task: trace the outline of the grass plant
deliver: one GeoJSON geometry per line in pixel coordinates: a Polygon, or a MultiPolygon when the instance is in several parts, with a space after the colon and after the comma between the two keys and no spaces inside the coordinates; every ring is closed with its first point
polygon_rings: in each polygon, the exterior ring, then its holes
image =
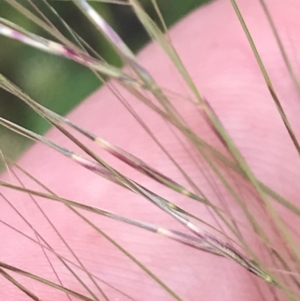
{"type": "MultiPolygon", "coordinates": [[[[120,232],[124,224],[125,245],[138,245],[140,237],[149,232],[149,248],[155,247],[157,237],[175,249],[178,243],[187,252],[170,259],[177,268],[174,273],[178,273],[177,283],[187,285],[179,263],[190,249],[216,263],[210,267],[218,282],[224,281],[218,276],[223,262],[245,272],[245,278],[230,283],[230,290],[234,291],[239,281],[254,282],[262,300],[299,300],[299,274],[300,254],[297,224],[300,213],[299,204],[283,195],[257,175],[225,125],[219,111],[214,109],[214,103],[201,90],[186,67],[175,47],[156,1],[151,1],[160,22],[154,22],[147,14],[138,0],[112,1],[115,5],[131,7],[147,33],[169,62],[185,88],[185,95],[161,85],[123,41],[118,34],[93,7],[93,1],[81,0],[70,0],[109,43],[122,63],[122,67],[112,65],[104,60],[57,14],[49,1],[43,1],[49,12],[60,19],[71,40],[54,26],[43,11],[30,11],[20,2],[7,0],[14,8],[47,32],[47,38],[34,34],[6,19],[0,19],[0,34],[24,44],[77,63],[91,70],[106,87],[153,145],[160,150],[161,159],[153,164],[142,157],[140,151],[133,152],[106,137],[81,125],[71,117],[63,117],[34,99],[4,75],[0,75],[0,87],[18,98],[54,128],[46,137],[0,116],[0,126],[37,143],[41,160],[47,161],[46,173],[53,166],[56,176],[61,161],[48,161],[49,155],[68,161],[61,171],[72,184],[74,176],[80,180],[87,173],[95,174],[89,179],[100,181],[95,193],[103,189],[124,191],[124,200],[118,196],[120,204],[114,207],[108,203],[89,201],[89,186],[69,186],[80,195],[74,198],[62,193],[64,182],[60,183],[62,190],[56,191],[50,184],[61,179],[51,179],[47,184],[20,162],[11,160],[9,154],[1,152],[1,159],[7,171],[0,180],[2,212],[1,225],[11,236],[2,238],[2,248],[12,248],[10,253],[14,254],[16,246],[10,242],[14,236],[22,242],[29,241],[33,249],[43,253],[48,264],[47,268],[38,260],[34,265],[30,264],[36,254],[25,247],[16,257],[24,256],[24,265],[19,258],[14,265],[11,258],[0,255],[0,269],[3,300],[78,300],[153,300],[152,285],[162,292],[155,295],[157,300],[201,300],[202,283],[199,283],[199,295],[177,292],[177,287],[163,272],[163,259],[158,267],[154,265],[156,253],[143,256],[132,247],[129,251],[105,225],[107,218],[117,225],[120,232]],[[149,110],[149,114],[158,119],[193,164],[193,169],[186,167],[158,132],[151,128],[139,113],[140,106],[149,110]],[[106,263],[115,252],[116,272],[111,281],[105,278],[106,263]],[[73,229],[66,232],[63,221],[58,227],[53,220],[56,211],[63,211],[73,229]],[[103,255],[102,266],[91,258],[90,247],[103,255]],[[188,111],[203,120],[203,129],[196,129],[188,111]],[[143,294],[131,293],[135,284],[147,286],[143,294]],[[138,279],[129,278],[142,273],[149,282],[140,284],[138,279]],[[135,195],[137,202],[127,210],[127,198],[135,195]],[[144,206],[147,216],[132,212],[138,206],[144,206]],[[85,242],[84,256],[76,244],[77,239],[85,242]],[[116,285],[123,277],[128,277],[129,286],[116,285]],[[168,161],[172,168],[160,168],[160,162],[168,161]],[[77,164],[76,175],[67,168],[77,164]],[[127,266],[132,264],[134,272],[127,274],[127,266]],[[40,229],[36,215],[45,222],[40,229]],[[159,217],[151,221],[151,215],[159,211],[159,217]],[[140,229],[136,239],[133,229],[140,229]],[[128,102],[128,95],[136,100],[128,102]],[[128,231],[125,225],[132,225],[128,231]],[[201,181],[196,177],[201,174],[201,181]],[[81,197],[86,193],[86,200],[81,197]],[[166,216],[167,223],[161,216],[166,216]]],[[[229,1],[255,59],[275,110],[271,112],[280,116],[284,130],[298,156],[300,152],[298,129],[290,121],[281,97],[277,92],[255,40],[239,7],[239,1],[229,1]]],[[[271,29],[295,89],[300,92],[297,73],[286,51],[268,7],[264,0],[259,0],[260,6],[271,29]]],[[[115,116],[110,116],[119,127],[117,111],[115,116]]],[[[167,259],[169,251],[164,247],[162,253],[167,259]]],[[[195,268],[184,263],[187,270],[195,268]]],[[[131,140],[136,139],[133,131],[131,140]]],[[[147,147],[142,141],[141,148],[147,147]]],[[[106,109],[103,105],[98,110],[106,109]]]]}

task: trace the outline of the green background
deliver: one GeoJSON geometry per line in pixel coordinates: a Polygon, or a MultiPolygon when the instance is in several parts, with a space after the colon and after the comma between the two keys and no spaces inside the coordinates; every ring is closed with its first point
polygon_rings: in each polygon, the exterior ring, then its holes
{"type": "MultiPolygon", "coordinates": [[[[58,113],[64,115],[85,98],[89,94],[100,86],[99,80],[87,69],[68,60],[36,50],[19,42],[0,36],[0,72],[21,88],[35,100],[58,113]]],[[[132,50],[136,52],[149,40],[146,33],[130,8],[123,5],[105,4],[93,1],[89,2],[109,23],[113,27],[132,50]]],[[[67,23],[74,30],[82,37],[103,57],[110,63],[119,66],[120,62],[99,32],[94,28],[86,18],[71,1],[59,1],[52,0],[48,2],[67,23]]],[[[49,125],[18,99],[4,91],[0,89],[0,116],[9,119],[22,126],[41,134],[49,129],[49,125]]],[[[207,0],[158,0],[157,2],[167,25],[169,27],[192,10],[207,2],[207,0]]],[[[0,0],[0,17],[7,19],[23,27],[29,31],[53,40],[51,36],[12,7],[4,0],[0,0]]],[[[6,154],[15,159],[30,145],[30,141],[0,127],[0,149],[6,154]]],[[[64,28],[58,18],[54,16],[44,4],[43,0],[31,1],[60,29],[69,37],[71,36],[64,28]]],[[[158,20],[150,0],[143,0],[142,5],[153,19],[158,20]]],[[[24,5],[37,15],[37,13],[26,0],[18,0],[24,5]]]]}

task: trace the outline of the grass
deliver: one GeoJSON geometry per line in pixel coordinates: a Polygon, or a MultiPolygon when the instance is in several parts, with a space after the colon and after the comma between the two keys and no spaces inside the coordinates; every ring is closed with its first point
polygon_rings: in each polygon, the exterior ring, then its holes
{"type": "MultiPolygon", "coordinates": [[[[17,97],[29,108],[39,115],[75,146],[76,151],[54,141],[53,137],[45,137],[33,131],[1,117],[0,124],[14,133],[45,146],[47,150],[51,149],[82,168],[82,172],[93,172],[101,182],[107,180],[126,192],[131,192],[144,202],[142,206],[149,204],[164,213],[173,222],[165,226],[149,222],[142,217],[134,218],[135,214],[121,214],[88,202],[79,202],[59,194],[2,152],[2,160],[10,179],[3,178],[0,183],[5,192],[0,194],[3,201],[22,221],[30,231],[23,231],[2,220],[3,225],[41,248],[55,278],[49,279],[23,267],[6,262],[5,258],[0,261],[0,274],[18,290],[33,300],[40,300],[39,291],[34,288],[37,282],[53,289],[51,297],[54,291],[64,293],[70,301],[73,297],[79,300],[111,300],[106,291],[113,290],[129,300],[128,292],[101,279],[89,263],[78,255],[79,249],[72,247],[72,237],[66,238],[52,221],[43,201],[46,200],[64,212],[72,212],[77,219],[78,239],[85,241],[86,237],[80,235],[82,229],[89,229],[87,233],[95,233],[143,272],[169,297],[176,300],[188,300],[179,295],[174,287],[155,273],[146,263],[150,258],[139,259],[132,248],[128,250],[103,228],[96,219],[101,216],[142,229],[141,233],[148,232],[163,236],[165,240],[173,241],[215,257],[217,261],[220,256],[240,267],[255,277],[250,278],[269,289],[274,299],[299,300],[298,274],[300,254],[296,235],[277,209],[279,204],[296,220],[300,213],[298,206],[278,193],[258,178],[225,128],[207,99],[203,97],[192,77],[187,70],[165,31],[167,27],[156,2],[152,1],[153,8],[159,19],[155,22],[151,19],[137,0],[130,0],[126,3],[137,17],[152,40],[157,43],[169,59],[188,89],[191,99],[183,96],[183,100],[203,117],[207,126],[217,139],[218,147],[193,129],[171,97],[177,98],[176,91],[169,91],[160,85],[139,62],[135,55],[108,23],[84,0],[72,1],[92,25],[107,39],[118,58],[126,65],[126,69],[107,63],[87,43],[62,21],[65,30],[73,40],[69,39],[43,17],[35,18],[30,11],[22,10],[23,15],[39,24],[47,33],[47,38],[37,35],[5,19],[0,19],[0,34],[81,65],[91,70],[100,81],[110,80],[106,84],[153,141],[181,176],[183,183],[174,180],[172,174],[166,174],[143,159],[88,130],[39,103],[4,75],[0,76],[0,85],[3,90],[17,97]],[[152,132],[130,102],[118,93],[120,87],[148,107],[148,111],[164,120],[166,128],[171,130],[178,144],[182,144],[191,159],[219,198],[219,203],[204,190],[198,182],[177,160],[172,152],[157,137],[159,133],[152,132]],[[15,205],[15,200],[6,196],[5,191],[12,191],[28,196],[35,211],[55,233],[61,245],[67,249],[71,257],[60,250],[56,250],[36,226],[33,218],[28,218],[28,211],[15,205]],[[152,188],[160,185],[178,196],[207,208],[211,215],[208,221],[196,212],[190,210],[165,196],[152,188]],[[60,262],[75,280],[76,286],[68,287],[54,266],[53,262],[60,262]],[[246,221],[242,222],[232,214],[222,195],[224,190],[246,221]],[[137,172],[128,177],[127,167],[133,168],[137,172]],[[115,162],[122,162],[125,172],[115,166],[115,162]],[[273,237],[280,239],[281,249],[275,243],[273,237]],[[249,203],[249,199],[255,201],[252,207],[249,203]],[[94,151],[96,143],[100,153],[94,151]],[[257,244],[264,252],[257,250],[257,244]],[[30,180],[31,185],[23,184],[30,180]],[[108,156],[113,157],[112,164],[108,156]],[[254,242],[248,237],[255,237],[254,242]]],[[[290,123],[279,96],[276,92],[266,68],[236,1],[231,0],[232,6],[250,45],[268,89],[295,150],[299,153],[300,149],[295,130],[290,123]]],[[[293,82],[298,87],[297,77],[283,46],[265,2],[260,2],[272,29],[293,82]]],[[[236,283],[231,283],[232,289],[235,290],[236,283]]],[[[126,278],[126,271],[119,275],[126,278]]],[[[90,246],[85,247],[88,254],[90,246]]]]}
{"type": "MultiPolygon", "coordinates": [[[[2,73],[13,81],[22,89],[44,105],[60,114],[65,115],[102,84],[96,76],[87,68],[68,60],[63,59],[57,56],[52,56],[23,44],[1,37],[2,45],[0,50],[2,73]]],[[[106,40],[85,17],[76,6],[69,1],[52,1],[51,5],[61,17],[57,17],[42,1],[31,1],[35,7],[39,8],[58,30],[69,39],[74,42],[74,38],[62,23],[62,19],[87,42],[86,43],[112,65],[120,67],[122,62],[106,40]]],[[[93,5],[110,24],[116,29],[132,50],[136,52],[150,40],[131,9],[126,6],[94,1],[93,5]],[[135,34],[131,35],[131,28],[135,28],[135,34]]],[[[44,134],[49,128],[49,124],[38,117],[13,95],[6,93],[2,89],[0,93],[1,111],[2,116],[40,134],[44,134]]],[[[18,10],[20,8],[19,1],[2,1],[0,16],[17,24],[36,34],[49,38],[53,38],[43,27],[38,25],[40,16],[27,0],[21,3],[23,8],[28,9],[35,17],[33,21],[18,10]]],[[[189,0],[183,5],[170,6],[168,1],[164,1],[160,4],[166,24],[170,26],[177,20],[204,1],[189,0]]],[[[28,141],[1,128],[1,135],[6,136],[4,150],[9,152],[11,157],[15,159],[26,149],[30,146],[28,141]]],[[[144,1],[144,6],[154,19],[158,19],[151,3],[144,1]]]]}

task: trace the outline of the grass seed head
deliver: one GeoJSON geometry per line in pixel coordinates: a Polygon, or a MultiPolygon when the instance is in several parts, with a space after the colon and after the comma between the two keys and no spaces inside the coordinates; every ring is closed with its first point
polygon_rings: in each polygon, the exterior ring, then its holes
{"type": "Polygon", "coordinates": [[[65,5],[76,7],[109,44],[124,66],[120,67],[104,60],[58,13],[50,2],[44,0],[41,7],[30,1],[26,4],[9,0],[7,4],[47,32],[47,37],[30,31],[6,18],[0,18],[0,34],[44,52],[75,62],[90,70],[105,86],[91,96],[67,118],[43,105],[6,76],[0,74],[0,88],[17,97],[54,128],[45,136],[0,116],[0,124],[7,129],[36,143],[17,163],[1,150],[1,158],[7,171],[0,178],[2,209],[0,217],[3,246],[0,257],[0,282],[3,288],[0,297],[6,300],[123,300],[198,300],[204,297],[213,300],[252,299],[279,300],[299,300],[298,275],[300,256],[297,223],[300,212],[297,202],[299,177],[299,137],[298,133],[299,85],[297,77],[296,59],[299,46],[295,24],[300,23],[293,12],[300,9],[296,1],[233,1],[218,0],[194,12],[168,32],[157,1],[152,1],[152,8],[157,16],[157,23],[147,14],[141,0],[113,1],[121,9],[131,9],[153,41],[137,57],[91,1],[73,0],[65,5]],[[63,29],[51,21],[57,17],[63,29]]]}

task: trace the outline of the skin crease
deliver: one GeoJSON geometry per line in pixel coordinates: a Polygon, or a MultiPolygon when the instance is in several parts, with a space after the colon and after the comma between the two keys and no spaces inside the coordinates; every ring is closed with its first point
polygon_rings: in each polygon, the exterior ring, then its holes
{"type": "MultiPolygon", "coordinates": [[[[256,61],[229,1],[218,0],[190,14],[169,32],[174,45],[200,91],[211,104],[222,123],[258,178],[294,203],[298,204],[300,165],[299,159],[266,86],[256,61]]],[[[233,262],[199,251],[128,225],[81,211],[98,226],[144,264],[184,300],[274,300],[274,296],[263,282],[233,262]]],[[[140,197],[113,184],[80,167],[71,161],[42,145],[38,144],[31,148],[18,163],[58,195],[72,200],[107,209],[123,215],[174,229],[183,229],[169,217],[140,197]]],[[[63,206],[48,200],[35,198],[89,271],[108,283],[98,282],[110,300],[131,300],[108,285],[113,286],[137,300],[175,300],[169,294],[109,242],[63,206]]],[[[92,95],[69,115],[71,120],[133,154],[177,181],[188,186],[182,175],[106,86],[92,95]]],[[[299,98],[281,56],[265,16],[258,1],[242,0],[238,3],[287,115],[296,135],[300,140],[299,98]]],[[[225,201],[230,211],[242,224],[248,241],[254,249],[264,256],[254,235],[237,205],[221,185],[218,194],[215,188],[218,182],[206,166],[198,162],[209,178],[205,177],[163,121],[154,113],[123,90],[123,96],[205,194],[221,206],[225,201]]],[[[56,278],[41,248],[0,223],[0,260],[57,282],[56,278]]],[[[296,0],[268,0],[268,5],[283,43],[298,76],[300,50],[299,25],[300,2],[296,0]]],[[[190,94],[158,46],[150,43],[138,56],[140,62],[164,88],[185,96],[190,94]]],[[[49,225],[28,195],[1,188],[2,192],[18,209],[57,252],[75,262],[73,257],[49,225]]],[[[145,186],[197,215],[206,221],[216,225],[215,221],[204,206],[172,192],[107,155],[89,142],[85,143],[98,153],[116,168],[145,186]]],[[[198,110],[176,98],[175,103],[196,133],[221,149],[221,144],[207,125],[198,110]]],[[[65,294],[12,273],[11,274],[43,300],[69,300],[65,294]]],[[[1,204],[0,219],[15,227],[36,240],[34,233],[4,200],[1,204]]],[[[65,286],[87,295],[85,290],[57,259],[52,253],[47,253],[60,279],[65,286]]],[[[1,276],[0,299],[10,301],[31,300],[1,276]]],[[[79,150],[56,130],[51,130],[47,136],[59,144],[74,150],[79,150]]],[[[255,197],[241,188],[241,194],[247,199],[249,207],[260,212],[255,197]]],[[[104,300],[85,274],[75,269],[81,277],[97,295],[100,300],[104,300]]],[[[32,189],[42,190],[36,184],[22,176],[23,184],[32,189]]],[[[286,220],[293,221],[294,216],[275,206],[286,220]]],[[[4,174],[1,179],[18,184],[11,174],[4,174]]],[[[280,300],[286,299],[279,293],[280,300]]],[[[183,139],[185,146],[190,147],[183,139]]]]}

